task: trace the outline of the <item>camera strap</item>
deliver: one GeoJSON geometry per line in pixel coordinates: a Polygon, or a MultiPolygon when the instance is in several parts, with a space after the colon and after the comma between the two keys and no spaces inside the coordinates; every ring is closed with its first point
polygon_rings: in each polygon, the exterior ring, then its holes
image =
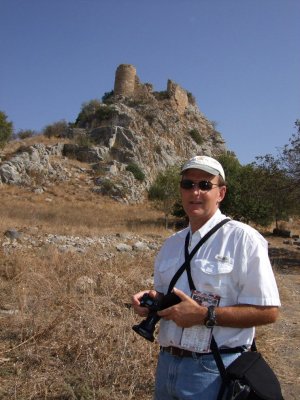
{"type": "Polygon", "coordinates": [[[189,285],[191,290],[195,290],[196,289],[192,278],[190,262],[196,253],[205,242],[220,228],[225,224],[230,221],[230,218],[226,218],[217,224],[205,235],[201,239],[196,245],[190,254],[188,250],[190,235],[190,230],[185,239],[185,260],[181,267],[177,270],[171,281],[169,285],[168,293],[171,293],[177,281],[184,271],[186,270],[188,278],[189,285]]]}

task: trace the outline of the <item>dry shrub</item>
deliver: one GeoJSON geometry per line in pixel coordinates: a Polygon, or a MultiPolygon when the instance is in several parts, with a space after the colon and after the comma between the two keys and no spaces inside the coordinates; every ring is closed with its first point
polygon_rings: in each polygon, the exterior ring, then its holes
{"type": "Polygon", "coordinates": [[[5,309],[16,310],[17,313],[1,318],[0,375],[3,382],[0,392],[0,399],[16,398],[29,399],[122,399],[151,398],[155,357],[157,352],[156,346],[148,343],[133,332],[131,326],[138,320],[129,305],[131,292],[140,289],[142,279],[151,277],[152,266],[150,259],[146,263],[141,256],[120,255],[106,263],[98,264],[96,251],[87,258],[73,253],[60,254],[54,249],[49,248],[37,255],[26,253],[15,255],[13,260],[3,255],[0,262],[1,283],[6,296],[1,296],[0,308],[5,309]],[[95,285],[84,288],[77,285],[78,279],[84,275],[94,281],[95,285]],[[140,277],[140,269],[136,268],[143,263],[144,277],[140,277]]]}

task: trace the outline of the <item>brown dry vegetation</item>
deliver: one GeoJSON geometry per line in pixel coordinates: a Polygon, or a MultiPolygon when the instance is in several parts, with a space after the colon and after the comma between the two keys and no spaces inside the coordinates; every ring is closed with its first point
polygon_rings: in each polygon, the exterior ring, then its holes
{"type": "MultiPolygon", "coordinates": [[[[61,253],[54,246],[50,245],[37,249],[24,249],[7,253],[0,247],[0,343],[0,399],[40,400],[107,399],[151,399],[158,345],[149,343],[135,334],[130,327],[138,321],[129,305],[131,294],[145,287],[145,281],[152,276],[153,262],[156,251],[131,253],[116,253],[113,258],[99,262],[99,253],[97,247],[92,247],[85,253],[61,253]],[[81,292],[76,289],[76,280],[83,275],[93,278],[97,284],[95,288],[81,292]]],[[[126,206],[91,193],[85,186],[74,185],[70,182],[61,186],[54,186],[39,196],[24,189],[5,186],[0,187],[0,236],[9,228],[21,230],[36,228],[39,232],[75,235],[99,235],[128,232],[154,238],[160,242],[171,233],[165,230],[162,215],[147,205],[126,206]]],[[[258,346],[277,372],[282,384],[286,400],[298,399],[300,395],[299,380],[299,310],[298,306],[299,284],[299,250],[281,247],[281,240],[274,248],[272,255],[283,304],[280,320],[274,325],[258,329],[258,346]]]]}

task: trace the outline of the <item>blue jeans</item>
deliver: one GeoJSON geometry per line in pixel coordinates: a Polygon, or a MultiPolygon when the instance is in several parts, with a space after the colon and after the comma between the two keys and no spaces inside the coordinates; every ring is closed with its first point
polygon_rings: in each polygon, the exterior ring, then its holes
{"type": "MultiPolygon", "coordinates": [[[[166,352],[160,351],[156,373],[156,380],[154,400],[216,400],[222,381],[216,364],[212,354],[197,356],[196,354],[192,357],[178,357],[166,352]]],[[[225,366],[227,366],[237,358],[242,353],[234,353],[232,354],[222,354],[222,358],[225,366]]]]}

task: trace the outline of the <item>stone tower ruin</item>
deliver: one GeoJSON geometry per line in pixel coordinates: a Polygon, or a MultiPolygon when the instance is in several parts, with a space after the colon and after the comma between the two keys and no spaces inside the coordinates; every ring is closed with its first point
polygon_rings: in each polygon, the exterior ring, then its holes
{"type": "Polygon", "coordinates": [[[136,82],[136,69],[133,65],[127,64],[120,64],[117,69],[115,76],[114,93],[117,97],[118,95],[125,96],[132,96],[135,94],[136,82]]]}
{"type": "MultiPolygon", "coordinates": [[[[152,84],[146,83],[145,84],[141,83],[138,76],[137,77],[136,69],[133,65],[129,64],[120,64],[117,68],[115,75],[114,92],[115,96],[129,97],[137,100],[148,99],[154,99],[153,88],[152,84]]],[[[188,95],[186,90],[182,88],[176,83],[168,79],[167,88],[167,93],[169,97],[169,102],[173,109],[179,113],[179,114],[183,114],[187,107],[189,103],[188,95]]]]}

